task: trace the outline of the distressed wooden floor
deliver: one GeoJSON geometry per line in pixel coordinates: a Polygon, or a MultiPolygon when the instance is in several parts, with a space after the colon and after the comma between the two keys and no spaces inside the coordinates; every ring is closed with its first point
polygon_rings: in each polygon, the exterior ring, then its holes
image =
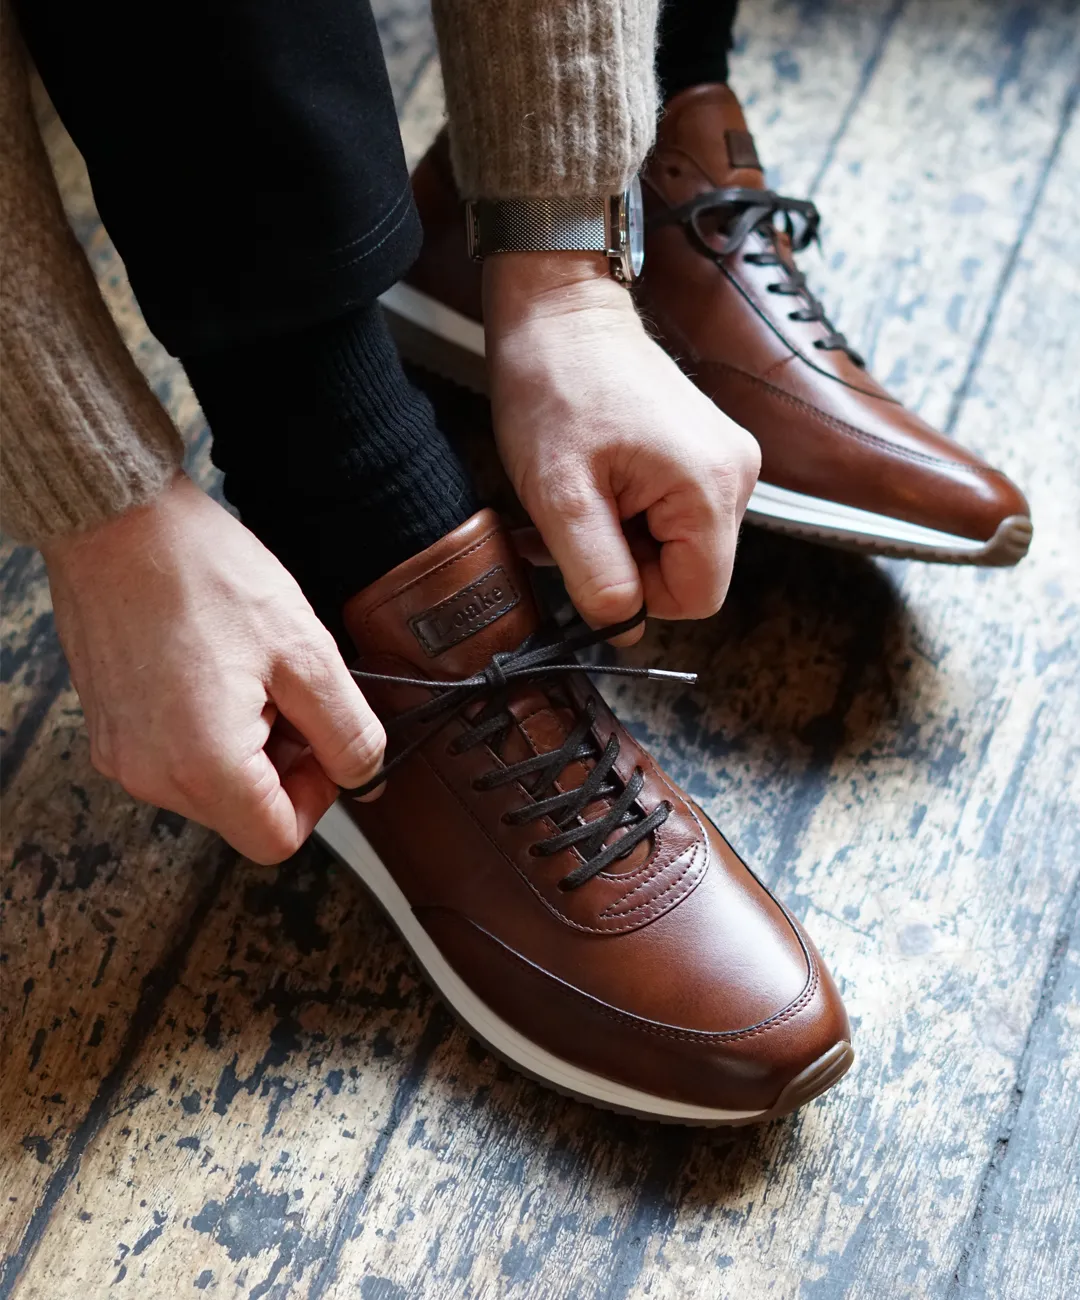
{"type": "MultiPolygon", "coordinates": [[[[579,1108],[500,1068],[449,1022],[372,903],[314,846],[277,870],[253,867],[197,828],[134,803],[96,776],[56,639],[40,559],[10,545],[0,555],[5,606],[3,1075],[0,1084],[1,1296],[29,1300],[209,1296],[277,1300],[597,1300],[778,1297],[1057,1300],[1080,1294],[1080,673],[1080,471],[1079,10],[1067,0],[747,0],[733,72],[779,187],[817,199],[826,216],[826,261],[808,264],[841,323],[895,390],[1026,485],[1037,521],[1032,555],[1014,572],[977,572],[872,562],[747,532],[728,608],[708,626],[654,628],[637,656],[701,672],[700,686],[681,695],[632,685],[616,692],[618,707],[808,923],[838,974],[857,1028],[858,1066],[840,1087],[792,1119],[734,1136],[663,1130],[579,1108]]],[[[74,220],[130,341],[206,467],[201,419],[182,378],[145,335],[70,152],[54,130],[52,142],[74,220]]],[[[402,0],[380,6],[410,154],[417,155],[439,121],[438,76],[423,10],[402,0]]]]}

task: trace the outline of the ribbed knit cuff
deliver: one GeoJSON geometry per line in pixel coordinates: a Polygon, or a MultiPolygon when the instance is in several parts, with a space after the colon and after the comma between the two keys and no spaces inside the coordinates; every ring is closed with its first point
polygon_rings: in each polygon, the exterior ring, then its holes
{"type": "Polygon", "coordinates": [[[461,192],[467,199],[565,196],[617,192],[640,167],[654,139],[658,103],[654,67],[658,0],[433,0],[445,84],[454,168],[461,192]]]}
{"type": "Polygon", "coordinates": [[[5,238],[3,292],[0,296],[0,457],[3,489],[0,505],[4,530],[17,539],[39,545],[61,535],[82,530],[153,498],[177,472],[182,456],[182,442],[124,345],[98,291],[85,258],[67,224],[31,110],[20,40],[7,1],[0,0],[3,34],[0,44],[0,223],[5,238]]]}
{"type": "Polygon", "coordinates": [[[154,498],[177,473],[184,453],[180,436],[129,357],[120,357],[118,338],[95,339],[97,321],[69,321],[81,343],[74,355],[59,347],[25,346],[26,338],[7,332],[0,362],[4,377],[0,390],[0,456],[3,464],[0,518],[4,531],[15,539],[40,546],[57,537],[86,529],[154,498]]]}

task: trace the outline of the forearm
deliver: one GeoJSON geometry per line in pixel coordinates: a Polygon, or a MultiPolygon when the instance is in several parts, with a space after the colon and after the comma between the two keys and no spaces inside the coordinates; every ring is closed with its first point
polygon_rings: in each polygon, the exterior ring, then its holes
{"type": "Polygon", "coordinates": [[[465,197],[506,198],[616,192],[640,166],[654,138],[657,104],[654,64],[657,0],[433,0],[445,84],[456,180],[465,197]]]}
{"type": "Polygon", "coordinates": [[[9,8],[4,4],[0,59],[0,220],[3,236],[3,286],[0,298],[0,437],[3,523],[7,533],[35,544],[87,528],[154,497],[175,475],[182,453],[180,439],[126,349],[101,298],[85,258],[66,221],[31,109],[22,47],[9,8]]]}

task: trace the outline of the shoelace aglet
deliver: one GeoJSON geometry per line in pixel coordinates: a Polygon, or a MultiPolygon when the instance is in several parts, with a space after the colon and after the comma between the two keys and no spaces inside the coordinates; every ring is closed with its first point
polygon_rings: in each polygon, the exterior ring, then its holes
{"type": "Polygon", "coordinates": [[[698,674],[694,672],[687,672],[657,668],[647,668],[646,673],[647,677],[651,679],[681,682],[690,685],[697,684],[698,674]]]}

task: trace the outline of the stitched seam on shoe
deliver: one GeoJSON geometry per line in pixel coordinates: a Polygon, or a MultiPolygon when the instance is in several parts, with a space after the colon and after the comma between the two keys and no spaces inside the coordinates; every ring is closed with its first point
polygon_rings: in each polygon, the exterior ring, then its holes
{"type": "MultiPolygon", "coordinates": [[[[458,803],[469,819],[485,837],[499,855],[527,886],[541,904],[551,915],[576,930],[591,935],[607,935],[620,932],[620,928],[612,927],[603,928],[588,926],[575,921],[553,905],[529,878],[514,859],[499,843],[443,774],[425,755],[421,754],[422,758],[448,792],[458,803]]],[[[638,928],[636,924],[625,929],[638,928]]]]}
{"type": "Polygon", "coordinates": [[[465,551],[451,557],[434,568],[423,573],[390,593],[382,600],[365,612],[364,621],[366,626],[375,614],[396,599],[421,583],[466,559],[497,535],[499,529],[493,528],[465,551]]]}
{"type": "Polygon", "coordinates": [[[694,846],[688,862],[670,882],[655,896],[631,907],[622,906],[627,900],[651,885],[660,872],[656,872],[652,876],[636,885],[619,899],[611,904],[600,913],[601,918],[611,917],[615,918],[628,917],[634,913],[658,906],[665,897],[678,887],[688,874],[695,870],[699,855],[699,846],[694,846]]]}
{"type": "MultiPolygon", "coordinates": [[[[575,930],[592,935],[613,935],[631,931],[648,922],[638,920],[622,925],[590,926],[574,920],[550,902],[514,859],[498,842],[457,791],[438,769],[425,755],[421,755],[436,777],[459,804],[468,817],[486,838],[498,854],[518,875],[549,913],[575,930]]],[[[649,879],[655,878],[655,872],[649,879]]]]}
{"type": "MultiPolygon", "coordinates": [[[[665,860],[665,838],[662,828],[658,827],[653,833],[654,849],[636,870],[619,874],[606,870],[599,873],[599,878],[614,883],[634,881],[633,885],[598,914],[599,919],[609,916],[619,916],[618,906],[637,893],[653,884],[684,853],[677,853],[665,860]]],[[[518,720],[518,724],[531,743],[536,743],[524,725],[543,712],[554,712],[551,705],[537,707],[533,712],[518,720]]],[[[581,862],[585,861],[576,845],[569,849],[581,862]]],[[[563,792],[568,790],[555,781],[556,788],[563,792]]],[[[602,933],[613,932],[607,927],[603,927],[602,933]]],[[[680,877],[691,868],[687,867],[680,873],[680,877]]],[[[561,829],[556,825],[554,831],[561,829]]],[[[673,886],[669,885],[664,892],[673,886]]]]}
{"type": "MultiPolygon", "coordinates": [[[[574,929],[587,934],[608,935],[623,933],[638,928],[647,921],[636,918],[631,924],[611,926],[588,926],[574,920],[550,903],[509,854],[499,845],[482,822],[438,769],[426,757],[422,756],[436,776],[499,854],[517,873],[546,909],[557,918],[574,929]]],[[[412,588],[471,556],[499,532],[498,528],[492,528],[465,551],[454,556],[395,590],[363,615],[365,627],[377,612],[412,588]]],[[[635,887],[635,891],[650,884],[662,868],[652,872],[645,880],[635,887]]],[[[667,893],[685,875],[685,871],[662,892],[667,893]]],[[[630,911],[636,911],[645,906],[654,905],[664,893],[650,902],[630,911]]],[[[704,832],[691,810],[691,814],[700,831],[704,832]]],[[[654,769],[658,772],[650,756],[646,755],[654,769]]]]}
{"type": "Polygon", "coordinates": [[[823,423],[856,440],[877,449],[883,450],[899,458],[932,466],[951,467],[953,463],[942,457],[898,447],[884,439],[825,413],[818,408],[738,368],[719,361],[707,361],[703,364],[723,370],[767,391],[771,395],[791,406],[818,419],[823,423]]]}
{"type": "MultiPolygon", "coordinates": [[[[483,628],[491,625],[520,604],[522,595],[510,584],[514,597],[512,602],[504,605],[481,622],[472,625],[467,634],[441,649],[431,644],[422,629],[422,625],[410,619],[408,624],[429,656],[435,657],[472,636],[483,628]]],[[[453,604],[467,592],[471,591],[492,577],[503,566],[497,565],[454,594],[426,610],[417,619],[434,614],[453,604]]]]}
{"type": "MultiPolygon", "coordinates": [[[[866,396],[873,396],[860,386],[825,370],[791,342],[786,333],[741,282],[738,277],[726,263],[729,259],[724,259],[724,263],[718,263],[718,269],[739,294],[755,314],[791,352],[813,371],[828,380],[841,384],[843,387],[866,396]]],[[[878,398],[899,407],[902,404],[885,392],[878,398]]]]}
{"type": "MultiPolygon", "coordinates": [[[[435,658],[468,638],[464,636],[458,641],[441,649],[431,645],[419,628],[413,628],[414,633],[430,657],[435,658]]],[[[497,613],[493,614],[481,622],[472,625],[466,636],[470,637],[499,620],[519,603],[520,597],[513,604],[497,613]]]]}
{"type": "MultiPolygon", "coordinates": [[[[554,916],[572,928],[586,934],[597,935],[615,935],[633,930],[647,924],[649,918],[635,919],[631,923],[616,925],[590,926],[574,920],[548,900],[509,853],[503,848],[439,769],[425,756],[421,755],[439,781],[455,799],[469,818],[477,827],[497,852],[520,877],[546,909],[554,916]]],[[[646,886],[654,880],[668,864],[658,867],[654,866],[647,877],[634,888],[639,889],[646,886]]],[[[691,815],[702,834],[706,834],[691,809],[691,815]]],[[[523,794],[528,795],[521,783],[516,782],[523,794]]],[[[600,914],[600,920],[607,914],[606,910],[600,914]]],[[[553,831],[559,830],[551,823],[553,831]]],[[[645,755],[651,763],[651,756],[645,755]]],[[[656,862],[655,854],[651,861],[656,862]]],[[[706,860],[705,869],[709,866],[706,860]]],[[[648,865],[644,863],[643,870],[648,865]]],[[[685,875],[685,870],[679,878],[685,875]]]]}
{"type": "MultiPolygon", "coordinates": [[[[742,1030],[720,1031],[687,1030],[661,1025],[619,1010],[553,976],[558,991],[571,1000],[576,1000],[575,995],[587,1001],[589,1007],[607,1018],[654,1035],[691,1042],[730,1042],[746,1040],[766,1033],[781,1026],[801,1013],[813,998],[820,983],[817,961],[810,958],[811,970],[807,984],[797,999],[775,1015],[756,1025],[742,1030]]],[[[481,927],[475,927],[501,950],[509,955],[531,975],[546,984],[545,972],[481,927]]]]}

